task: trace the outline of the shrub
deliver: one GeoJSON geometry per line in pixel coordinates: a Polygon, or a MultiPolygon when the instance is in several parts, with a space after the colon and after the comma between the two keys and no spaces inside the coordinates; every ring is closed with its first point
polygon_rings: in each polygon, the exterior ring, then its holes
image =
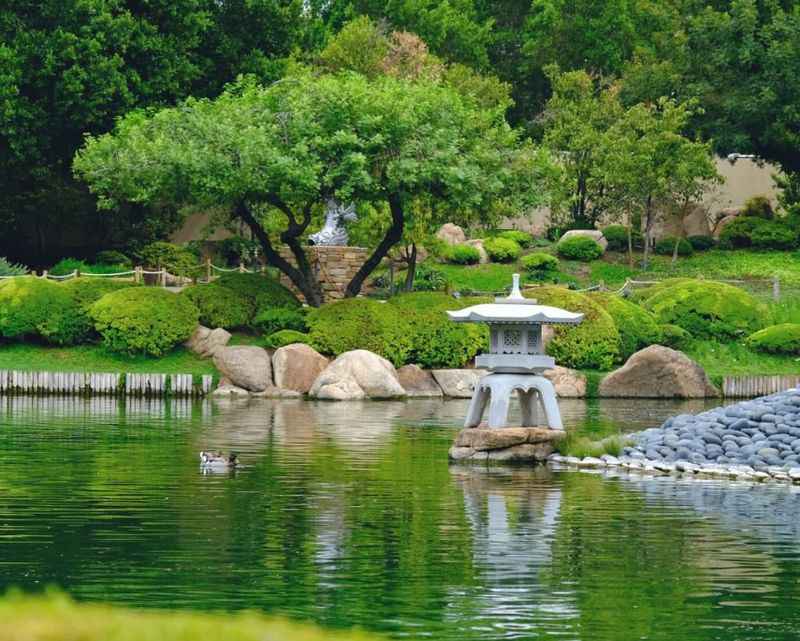
{"type": "Polygon", "coordinates": [[[198,258],[187,248],[167,242],[158,241],[146,245],[139,253],[139,257],[145,267],[154,270],[166,269],[171,275],[186,277],[196,277],[200,270],[198,258]]]}
{"type": "Polygon", "coordinates": [[[711,236],[701,235],[693,235],[686,238],[694,251],[704,251],[710,249],[714,246],[714,240],[711,236]]]}
{"type": "Polygon", "coordinates": [[[662,337],[662,333],[655,316],[637,304],[613,294],[600,293],[589,296],[594,300],[602,305],[615,322],[620,338],[620,360],[624,361],[635,352],[650,345],[659,343],[662,337]]]}
{"type": "Polygon", "coordinates": [[[481,302],[488,302],[489,299],[456,299],[449,295],[429,292],[400,295],[391,299],[390,304],[394,309],[393,313],[398,317],[406,319],[409,325],[411,348],[405,362],[413,362],[425,368],[453,368],[462,367],[474,358],[477,353],[488,348],[488,329],[484,326],[468,323],[455,323],[447,316],[446,311],[458,309],[481,302]]]}
{"type": "Polygon", "coordinates": [[[72,344],[80,340],[82,332],[78,305],[61,285],[42,279],[27,276],[0,281],[0,336],[7,338],[39,337],[53,344],[72,344]]]}
{"type": "Polygon", "coordinates": [[[443,257],[447,262],[457,264],[477,264],[480,260],[480,252],[476,247],[465,244],[456,244],[450,246],[444,250],[443,257]]]}
{"type": "Polygon", "coordinates": [[[73,258],[64,258],[50,268],[48,271],[52,276],[63,276],[71,274],[77,270],[81,272],[89,272],[89,265],[84,261],[73,258]]]}
{"type": "Polygon", "coordinates": [[[800,355],[800,324],[794,323],[786,323],[768,327],[752,334],[746,340],[746,344],[750,347],[759,351],[777,354],[796,355],[800,355]]]}
{"type": "Polygon", "coordinates": [[[426,264],[417,265],[415,273],[413,289],[417,291],[438,291],[445,290],[448,285],[448,280],[446,274],[442,271],[426,264]]]}
{"type": "Polygon", "coordinates": [[[781,250],[786,250],[795,248],[798,243],[798,234],[787,225],[776,221],[770,221],[755,228],[752,233],[751,238],[752,246],[758,249],[781,250]]]}
{"type": "Polygon", "coordinates": [[[268,349],[278,349],[287,345],[298,343],[311,344],[310,338],[309,334],[290,329],[280,330],[268,336],[264,341],[264,347],[268,349]]]}
{"type": "Polygon", "coordinates": [[[712,281],[687,280],[660,289],[644,301],[643,306],[655,314],[660,323],[669,323],[683,328],[696,338],[713,338],[720,340],[727,338],[735,338],[743,334],[748,334],[761,328],[766,312],[764,306],[759,303],[747,292],[734,286],[712,281]]]}
{"type": "Polygon", "coordinates": [[[743,248],[752,246],[752,236],[755,230],[768,223],[761,218],[748,216],[739,216],[724,227],[719,238],[720,246],[727,249],[743,248]]]}
{"type": "Polygon", "coordinates": [[[199,311],[188,297],[176,295],[164,289],[143,287],[125,289],[107,294],[90,306],[89,313],[107,348],[113,351],[134,354],[145,354],[153,356],[161,356],[189,338],[198,325],[199,311]]]}
{"type": "Polygon", "coordinates": [[[543,280],[556,274],[560,263],[556,257],[546,253],[540,252],[535,252],[522,257],[521,262],[522,266],[526,271],[529,277],[538,280],[543,280]]]}
{"type": "Polygon", "coordinates": [[[114,250],[105,250],[98,253],[95,257],[95,263],[105,265],[109,265],[122,266],[128,268],[132,267],[133,264],[130,258],[121,252],[114,250]]]}
{"type": "Polygon", "coordinates": [[[253,322],[254,327],[267,336],[271,335],[282,330],[293,330],[299,332],[305,332],[307,329],[305,314],[302,308],[272,308],[261,311],[255,318],[253,322]]]}
{"type": "Polygon", "coordinates": [[[661,338],[661,344],[674,349],[683,349],[688,346],[691,341],[691,336],[685,329],[673,324],[660,324],[661,338]]]}
{"type": "Polygon", "coordinates": [[[266,309],[277,307],[295,308],[302,306],[298,300],[291,291],[282,285],[276,279],[260,274],[238,273],[229,273],[216,280],[215,284],[232,290],[249,301],[253,308],[252,316],[266,309]]]}
{"type": "MultiPolygon", "coordinates": [[[[628,252],[628,227],[623,225],[615,224],[603,228],[602,232],[608,243],[607,249],[611,251],[624,252],[628,252]]],[[[643,246],[643,237],[640,231],[633,230],[631,236],[632,245],[634,249],[641,249],[643,246]]]]}
{"type": "Polygon", "coordinates": [[[21,276],[28,273],[28,268],[23,265],[9,262],[6,258],[0,256],[0,277],[21,276]]]}
{"type": "Polygon", "coordinates": [[[603,253],[602,247],[593,239],[587,236],[573,236],[559,242],[556,249],[559,254],[565,258],[572,260],[576,260],[586,262],[594,260],[600,257],[603,253]]]}
{"type": "Polygon", "coordinates": [[[540,303],[563,308],[569,311],[582,313],[586,316],[581,324],[573,326],[553,326],[553,337],[547,345],[547,353],[554,357],[558,364],[568,367],[607,370],[619,359],[620,337],[617,328],[611,316],[600,304],[583,294],[560,287],[552,286],[545,286],[527,290],[523,293],[528,297],[537,299],[540,303]]]}
{"type": "Polygon", "coordinates": [[[108,293],[135,286],[136,283],[106,278],[85,278],[81,277],[68,280],[60,285],[69,295],[76,304],[76,327],[75,342],[84,342],[90,339],[95,334],[93,321],[89,313],[91,305],[108,293]]]}
{"type": "Polygon", "coordinates": [[[656,243],[654,250],[656,254],[663,255],[672,255],[675,250],[675,246],[677,241],[677,252],[679,256],[689,256],[693,254],[693,246],[684,238],[677,239],[674,237],[664,237],[656,243]]]}
{"type": "Polygon", "coordinates": [[[309,312],[307,322],[309,328],[310,344],[323,353],[337,356],[345,352],[357,349],[366,349],[382,356],[397,366],[404,364],[412,348],[409,325],[407,319],[401,316],[394,305],[363,298],[352,298],[330,303],[309,312]]]}
{"type": "Polygon", "coordinates": [[[756,217],[767,220],[773,219],[774,213],[770,200],[766,197],[762,195],[752,197],[746,201],[742,209],[741,216],[752,217],[756,217]]]}
{"type": "Polygon", "coordinates": [[[533,237],[530,233],[518,230],[507,230],[498,234],[497,237],[499,238],[511,240],[517,243],[521,248],[528,248],[533,242],[533,237]]]}
{"type": "Polygon", "coordinates": [[[224,328],[228,329],[248,326],[255,312],[253,301],[236,291],[219,284],[217,281],[209,284],[202,284],[186,287],[180,294],[196,306],[199,311],[199,320],[202,325],[212,328],[224,328]]]}
{"type": "Polygon", "coordinates": [[[516,261],[520,256],[522,251],[520,245],[513,240],[498,237],[487,239],[484,243],[484,247],[491,260],[495,262],[507,263],[516,261]]]}

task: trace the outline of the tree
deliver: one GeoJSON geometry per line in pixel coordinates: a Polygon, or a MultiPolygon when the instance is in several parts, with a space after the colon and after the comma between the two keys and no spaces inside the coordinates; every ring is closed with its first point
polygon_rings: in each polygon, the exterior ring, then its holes
{"type": "Polygon", "coordinates": [[[109,207],[123,201],[186,204],[223,208],[248,226],[261,245],[268,261],[286,274],[313,306],[323,303],[323,292],[302,245],[314,212],[328,198],[385,205],[389,220],[386,233],[347,286],[347,296],[356,296],[366,278],[403,235],[411,203],[424,196],[434,199],[439,206],[481,213],[502,199],[517,200],[532,191],[539,159],[495,111],[483,109],[447,86],[382,77],[371,80],[357,74],[322,75],[300,74],[265,87],[249,82],[239,83],[214,100],[193,100],[152,114],[132,113],[121,120],[112,134],[89,138],[74,162],[76,173],[88,182],[102,206],[109,207]],[[285,244],[295,259],[295,266],[280,255],[278,244],[285,244]],[[268,232],[279,221],[277,235],[268,232]]]}
{"type": "Polygon", "coordinates": [[[647,269],[653,227],[658,209],[662,206],[684,214],[689,204],[696,201],[708,187],[710,181],[719,180],[710,144],[692,140],[682,134],[692,114],[691,106],[663,98],[653,105],[638,104],[628,109],[609,131],[604,148],[603,178],[618,207],[640,214],[643,223],[645,244],[643,262],[647,269]]]}

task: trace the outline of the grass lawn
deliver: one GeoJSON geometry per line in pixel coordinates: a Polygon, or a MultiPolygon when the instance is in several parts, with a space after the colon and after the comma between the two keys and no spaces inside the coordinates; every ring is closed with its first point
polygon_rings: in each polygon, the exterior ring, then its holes
{"type": "Polygon", "coordinates": [[[688,356],[702,365],[709,376],[717,382],[724,376],[785,374],[800,374],[800,357],[772,355],[754,351],[738,343],[720,343],[709,341],[694,341],[692,345],[684,351],[688,356]]]}

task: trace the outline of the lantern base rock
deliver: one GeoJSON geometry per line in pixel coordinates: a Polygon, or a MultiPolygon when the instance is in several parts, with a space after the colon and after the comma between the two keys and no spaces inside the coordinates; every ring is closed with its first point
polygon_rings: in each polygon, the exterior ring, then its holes
{"type": "Polygon", "coordinates": [[[565,437],[565,432],[544,427],[509,427],[492,429],[491,428],[465,428],[458,433],[449,452],[449,457],[452,461],[463,462],[498,463],[525,463],[529,464],[544,463],[549,455],[554,453],[557,443],[565,437]]]}

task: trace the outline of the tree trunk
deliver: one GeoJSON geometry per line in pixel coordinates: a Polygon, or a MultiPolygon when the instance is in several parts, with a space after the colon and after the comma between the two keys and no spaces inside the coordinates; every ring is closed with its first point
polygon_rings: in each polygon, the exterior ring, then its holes
{"type": "Polygon", "coordinates": [[[632,231],[632,221],[630,220],[630,216],[628,216],[627,225],[627,234],[628,256],[628,260],[629,268],[633,270],[634,264],[633,254],[632,231]]]}
{"type": "Polygon", "coordinates": [[[644,244],[645,242],[642,265],[644,270],[649,269],[649,260],[651,236],[653,222],[652,217],[652,195],[647,196],[645,208],[645,225],[644,244]]]}
{"type": "Polygon", "coordinates": [[[676,237],[674,246],[673,250],[672,259],[671,263],[674,265],[677,261],[678,257],[679,244],[681,239],[678,235],[678,237],[676,237]]]}
{"type": "Polygon", "coordinates": [[[409,292],[413,290],[416,269],[417,253],[417,248],[415,243],[411,243],[411,252],[408,255],[407,270],[404,291],[409,292]]]}
{"type": "Polygon", "coordinates": [[[252,213],[246,203],[242,202],[237,205],[236,214],[249,228],[261,246],[268,263],[273,265],[286,275],[303,295],[310,306],[319,307],[324,301],[324,296],[318,278],[312,269],[302,248],[297,240],[298,234],[293,235],[286,232],[281,236],[290,248],[298,263],[298,268],[294,266],[282,257],[274,247],[267,233],[252,213]]]}
{"type": "Polygon", "coordinates": [[[392,247],[401,240],[404,228],[404,214],[401,200],[399,194],[392,194],[387,198],[392,216],[392,223],[382,240],[373,252],[362,265],[346,287],[345,297],[353,297],[358,295],[365,280],[380,263],[392,247]]]}

